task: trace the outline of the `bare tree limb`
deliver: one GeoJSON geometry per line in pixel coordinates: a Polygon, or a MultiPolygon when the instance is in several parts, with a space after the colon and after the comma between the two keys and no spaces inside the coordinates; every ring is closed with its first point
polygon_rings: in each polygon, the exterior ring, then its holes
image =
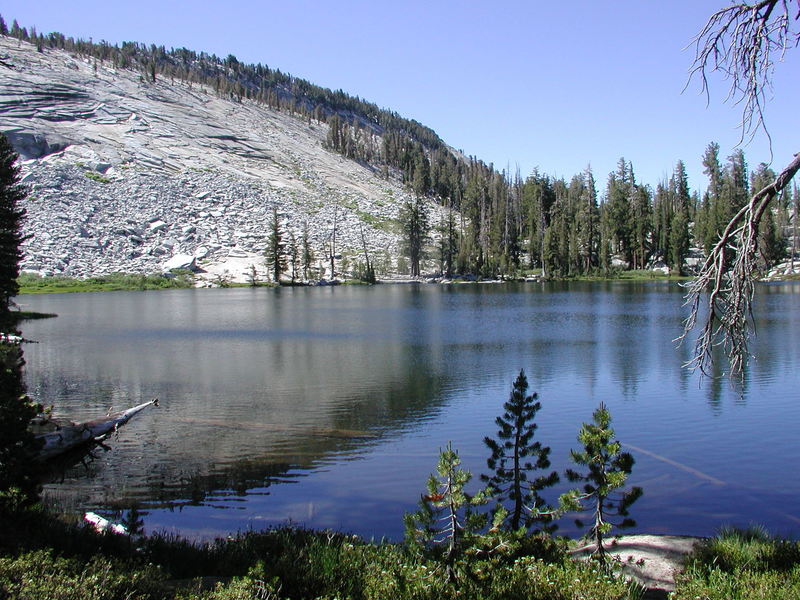
{"type": "MultiPolygon", "coordinates": [[[[685,365],[706,375],[712,366],[714,347],[722,345],[730,361],[730,373],[741,376],[748,356],[748,340],[752,325],[751,305],[754,291],[755,258],[758,248],[758,226],[771,201],[784,189],[800,167],[800,154],[796,156],[771,184],[756,192],[730,221],[693,281],[687,284],[686,304],[692,308],[684,324],[684,333],[678,338],[682,343],[695,328],[699,328],[693,356],[685,365]]],[[[783,61],[786,51],[800,44],[800,34],[792,29],[800,17],[800,0],[759,0],[754,2],[736,2],[713,13],[702,29],[693,40],[695,55],[686,86],[695,78],[700,80],[703,93],[709,98],[708,73],[719,72],[730,84],[726,100],[742,106],[741,133],[740,143],[751,140],[761,129],[767,137],[772,152],[771,137],[765,124],[764,111],[770,93],[775,63],[783,61]]]]}
{"type": "Polygon", "coordinates": [[[682,343],[698,324],[702,307],[706,306],[706,312],[702,316],[702,328],[695,343],[694,356],[685,365],[707,376],[711,367],[714,347],[721,343],[730,361],[730,371],[732,375],[741,375],[748,356],[748,339],[752,323],[751,306],[754,290],[753,286],[756,254],[758,247],[758,226],[771,201],[785,188],[800,169],[800,154],[799,152],[774,181],[753,195],[745,205],[730,221],[694,279],[686,285],[687,291],[685,304],[691,307],[689,316],[684,320],[684,333],[678,338],[682,343]]]}
{"type": "Polygon", "coordinates": [[[700,79],[703,93],[709,98],[708,74],[715,71],[720,72],[730,83],[727,99],[742,106],[741,135],[740,143],[752,139],[760,128],[770,138],[764,119],[764,108],[772,87],[771,83],[775,62],[781,62],[787,50],[800,44],[800,33],[792,31],[792,23],[800,18],[800,0],[762,0],[754,3],[740,2],[715,12],[693,40],[695,55],[686,86],[696,77],[700,79]],[[791,8],[794,3],[799,11],[792,15],[791,8]]]}

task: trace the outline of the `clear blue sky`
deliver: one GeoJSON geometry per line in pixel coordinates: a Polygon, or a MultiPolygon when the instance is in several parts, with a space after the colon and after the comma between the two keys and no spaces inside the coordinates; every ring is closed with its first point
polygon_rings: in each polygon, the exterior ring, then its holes
{"type": "MultiPolygon", "coordinates": [[[[524,176],[537,166],[543,173],[569,178],[591,163],[600,192],[620,156],[632,161],[638,180],[656,185],[680,158],[686,162],[692,188],[706,188],[699,159],[710,140],[720,143],[723,160],[740,140],[738,107],[724,103],[728,88],[724,81],[713,81],[710,106],[695,82],[682,94],[693,52],[685,47],[713,11],[728,4],[725,0],[676,0],[669,2],[637,0],[550,2],[523,0],[489,2],[418,0],[399,2],[341,0],[337,2],[290,0],[229,0],[225,2],[57,0],[4,0],[0,9],[9,26],[13,18],[28,27],[114,43],[136,41],[234,56],[247,63],[259,62],[326,87],[338,88],[430,126],[449,144],[500,168],[519,169],[524,176]]],[[[773,136],[774,168],[779,171],[800,148],[797,100],[800,96],[800,52],[797,48],[775,72],[774,96],[766,112],[773,136]]],[[[764,135],[743,148],[751,168],[770,157],[764,135]]]]}

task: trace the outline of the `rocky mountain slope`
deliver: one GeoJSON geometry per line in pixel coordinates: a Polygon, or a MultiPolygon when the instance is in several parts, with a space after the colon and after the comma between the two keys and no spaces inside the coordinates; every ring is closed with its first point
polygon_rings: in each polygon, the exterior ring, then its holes
{"type": "Polygon", "coordinates": [[[287,236],[291,232],[299,240],[306,225],[320,277],[332,277],[326,254],[336,222],[337,274],[341,276],[363,257],[362,226],[371,258],[380,272],[394,270],[399,253],[398,210],[408,193],[396,177],[385,180],[378,171],[323,148],[328,125],[293,117],[252,102],[224,100],[201,85],[158,78],[152,83],[137,73],[47,48],[41,53],[28,43],[0,36],[0,127],[20,155],[24,183],[29,185],[24,270],[83,277],[118,271],[152,273],[177,265],[196,265],[206,279],[244,280],[254,264],[261,278],[267,275],[263,257],[273,208],[277,208],[287,236]]]}

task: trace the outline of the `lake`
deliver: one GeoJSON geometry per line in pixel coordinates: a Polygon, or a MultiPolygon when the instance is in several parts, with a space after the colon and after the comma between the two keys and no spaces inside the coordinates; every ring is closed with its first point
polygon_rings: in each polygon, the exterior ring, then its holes
{"type": "MultiPolygon", "coordinates": [[[[762,523],[778,534],[800,534],[800,479],[791,474],[800,461],[800,283],[758,285],[755,306],[757,334],[750,347],[754,355],[742,386],[700,377],[681,368],[690,351],[671,342],[681,333],[682,289],[673,282],[540,283],[179,290],[19,296],[18,303],[26,310],[58,313],[58,318],[23,323],[23,335],[38,342],[24,346],[29,393],[60,416],[83,421],[160,397],[161,407],[148,409],[119,431],[88,465],[76,465],[44,489],[47,501],[59,507],[114,516],[136,506],[148,532],[165,531],[202,539],[293,522],[315,528],[332,528],[372,538],[401,539],[403,512],[414,510],[440,450],[450,441],[474,476],[487,471],[483,436],[496,436],[495,421],[521,368],[541,401],[536,438],[552,448],[552,470],[565,470],[580,427],[602,400],[609,406],[617,436],[636,459],[630,483],[642,486],[645,494],[631,509],[639,532],[710,535],[726,524],[762,523]]],[[[543,493],[553,503],[568,486],[564,483],[543,493]]],[[[577,534],[571,518],[560,520],[560,533],[577,534]]]]}

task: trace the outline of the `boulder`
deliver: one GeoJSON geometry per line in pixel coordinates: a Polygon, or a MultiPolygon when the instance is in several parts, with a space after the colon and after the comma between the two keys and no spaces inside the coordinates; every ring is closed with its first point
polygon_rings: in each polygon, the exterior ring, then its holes
{"type": "Polygon", "coordinates": [[[46,135],[38,132],[25,131],[18,128],[15,128],[4,132],[16,152],[21,156],[23,160],[38,159],[64,150],[69,145],[69,141],[62,136],[55,134],[46,135]]]}
{"type": "Polygon", "coordinates": [[[196,271],[196,260],[194,256],[186,254],[176,254],[162,265],[162,272],[168,273],[174,270],[185,270],[196,271]]]}
{"type": "Polygon", "coordinates": [[[98,173],[105,174],[108,172],[112,165],[110,163],[97,161],[93,161],[86,164],[86,167],[98,173]]]}
{"type": "Polygon", "coordinates": [[[151,232],[157,232],[162,231],[167,229],[168,225],[164,222],[160,220],[157,220],[150,223],[148,227],[151,232]]]}

